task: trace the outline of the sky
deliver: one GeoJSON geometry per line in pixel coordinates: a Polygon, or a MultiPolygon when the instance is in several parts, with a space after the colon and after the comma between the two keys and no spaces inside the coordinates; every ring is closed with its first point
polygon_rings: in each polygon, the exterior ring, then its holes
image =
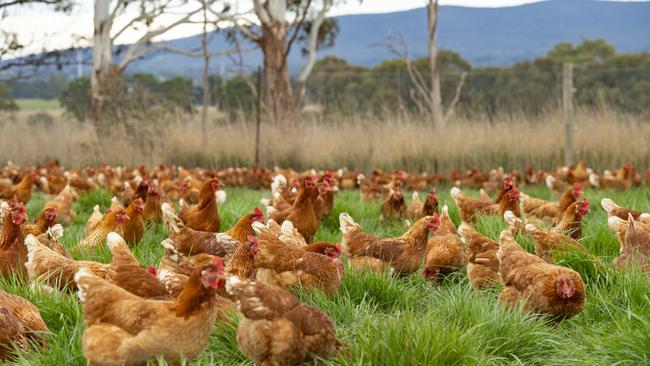
{"type": "MultiPolygon", "coordinates": [[[[91,42],[93,25],[93,8],[91,0],[81,0],[70,14],[55,13],[49,8],[38,6],[24,6],[17,10],[11,11],[5,19],[0,20],[0,29],[18,33],[20,41],[30,45],[22,51],[22,55],[41,51],[45,49],[58,49],[73,46],[89,46],[91,42]]],[[[406,10],[425,6],[427,0],[366,0],[361,3],[357,0],[348,0],[330,11],[330,15],[358,14],[367,13],[382,13],[406,10]]],[[[440,5],[452,5],[476,7],[494,7],[513,6],[536,2],[540,0],[440,0],[440,5]]],[[[161,40],[180,38],[200,33],[200,26],[194,25],[185,25],[173,29],[156,39],[161,40]]],[[[121,35],[117,43],[131,43],[141,35],[143,30],[130,29],[121,35]]],[[[250,7],[250,0],[241,0],[237,6],[243,9],[250,7]]],[[[160,24],[174,21],[173,17],[160,20],[160,24]]],[[[123,23],[132,13],[121,18],[123,23]]]]}

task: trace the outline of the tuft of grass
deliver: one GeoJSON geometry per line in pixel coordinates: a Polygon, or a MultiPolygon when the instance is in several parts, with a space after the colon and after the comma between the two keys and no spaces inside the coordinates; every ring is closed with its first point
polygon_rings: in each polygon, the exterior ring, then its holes
{"type": "MultiPolygon", "coordinates": [[[[573,319],[557,324],[542,316],[527,315],[518,310],[506,310],[495,301],[501,288],[477,291],[472,288],[464,271],[457,272],[435,287],[417,273],[400,278],[367,272],[352,272],[349,268],[336,296],[296,288],[294,292],[301,300],[326,312],[335,322],[338,336],[347,346],[333,359],[317,361],[324,365],[449,365],[522,364],[600,365],[609,364],[633,365],[650,364],[650,276],[639,271],[619,272],[610,265],[619,248],[617,238],[606,228],[606,216],[599,206],[600,199],[606,196],[623,205],[650,210],[650,188],[637,188],[627,192],[587,191],[586,196],[592,204],[592,211],[586,218],[584,226],[586,253],[570,253],[557,257],[558,262],[580,272],[586,284],[587,300],[583,311],[573,319]]],[[[74,292],[46,292],[13,278],[0,280],[0,288],[28,299],[38,306],[49,329],[48,348],[28,353],[17,350],[16,359],[8,363],[17,365],[86,365],[81,348],[81,338],[84,328],[82,309],[74,292]]],[[[406,228],[400,222],[383,225],[379,223],[379,203],[361,203],[358,192],[343,191],[337,195],[332,216],[324,221],[315,240],[339,242],[338,214],[348,212],[369,232],[382,236],[399,236],[406,228]]],[[[236,330],[240,315],[234,314],[216,325],[205,351],[195,359],[185,361],[187,365],[251,365],[250,361],[237,349],[236,330]]],[[[259,200],[270,193],[229,187],[227,201],[219,208],[224,230],[234,224],[240,216],[260,206],[259,200]]],[[[65,232],[62,243],[71,248],[82,238],[85,221],[96,204],[104,208],[110,204],[110,194],[104,191],[95,191],[80,197],[74,206],[79,218],[65,232]]],[[[161,225],[150,225],[142,240],[133,249],[135,255],[144,265],[157,264],[163,254],[159,242],[168,235],[161,225]]],[[[481,217],[476,226],[481,233],[496,240],[506,225],[501,218],[481,217]]],[[[90,253],[78,253],[76,257],[106,262],[110,262],[110,252],[103,246],[90,253]]],[[[441,187],[439,191],[441,205],[448,204],[453,221],[458,223],[459,217],[447,188],[441,187]]],[[[44,195],[36,194],[27,207],[31,218],[35,217],[45,201],[44,195]]],[[[522,190],[530,195],[548,199],[554,197],[543,187],[526,187],[522,190]]],[[[531,238],[519,237],[520,242],[529,251],[533,250],[531,238]]],[[[478,196],[477,191],[467,190],[468,194],[478,196]]],[[[166,365],[163,359],[153,364],[166,365]]]]}

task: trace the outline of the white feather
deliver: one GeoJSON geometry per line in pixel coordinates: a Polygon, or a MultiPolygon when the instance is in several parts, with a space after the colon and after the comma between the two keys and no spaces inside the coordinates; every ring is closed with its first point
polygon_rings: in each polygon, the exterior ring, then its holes
{"type": "Polygon", "coordinates": [[[110,232],[107,236],[107,245],[111,251],[118,245],[122,243],[124,241],[123,239],[118,233],[114,232],[110,232]]]}
{"type": "Polygon", "coordinates": [[[601,205],[604,210],[610,215],[614,209],[621,208],[614,201],[608,198],[603,198],[601,201],[601,205]]]}
{"type": "Polygon", "coordinates": [[[215,192],[215,194],[216,200],[219,205],[223,204],[226,201],[227,195],[226,191],[222,190],[219,190],[215,192]]]}

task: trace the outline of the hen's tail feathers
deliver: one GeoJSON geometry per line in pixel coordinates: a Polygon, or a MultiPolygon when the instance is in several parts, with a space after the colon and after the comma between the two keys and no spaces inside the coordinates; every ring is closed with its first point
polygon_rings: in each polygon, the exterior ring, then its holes
{"type": "Polygon", "coordinates": [[[107,234],[107,245],[109,249],[111,252],[118,246],[123,245],[121,244],[126,245],[126,243],[124,240],[121,235],[116,232],[111,232],[107,234]]]}
{"type": "Polygon", "coordinates": [[[28,269],[33,261],[36,250],[38,250],[39,246],[42,245],[35,236],[29,234],[25,239],[24,243],[27,248],[27,261],[25,264],[28,269]]]}
{"type": "Polygon", "coordinates": [[[227,195],[226,191],[222,190],[219,190],[215,192],[215,196],[217,203],[217,204],[221,205],[222,204],[226,201],[227,197],[227,195]]]}
{"type": "Polygon", "coordinates": [[[63,235],[64,234],[64,230],[61,224],[56,224],[52,226],[46,231],[48,237],[52,240],[58,241],[63,235]]]}
{"type": "Polygon", "coordinates": [[[464,193],[457,187],[453,187],[450,192],[453,199],[456,204],[457,206],[459,201],[464,195],[464,193]]]}
{"type": "Polygon", "coordinates": [[[83,285],[83,279],[85,278],[92,277],[93,273],[88,269],[84,267],[81,267],[77,272],[74,277],[74,281],[77,285],[78,289],[78,296],[82,304],[85,300],[86,296],[87,285],[83,285]]]}
{"type": "Polygon", "coordinates": [[[510,227],[515,227],[519,226],[523,224],[522,220],[517,217],[512,211],[508,210],[509,211],[505,211],[503,216],[505,221],[507,222],[510,227]]]}
{"type": "Polygon", "coordinates": [[[610,216],[607,221],[608,223],[608,227],[613,230],[615,231],[619,231],[626,222],[626,221],[616,216],[610,216]]]}
{"type": "Polygon", "coordinates": [[[184,226],[184,224],[180,218],[176,214],[173,208],[167,203],[162,203],[161,208],[163,219],[163,223],[165,227],[169,232],[178,233],[184,226]]]}
{"type": "Polygon", "coordinates": [[[589,183],[594,187],[600,187],[599,178],[597,175],[592,173],[592,174],[589,175],[589,183]]]}
{"type": "Polygon", "coordinates": [[[503,230],[500,235],[499,238],[499,242],[500,246],[499,253],[503,253],[505,251],[514,247],[518,247],[518,245],[514,238],[513,233],[509,230],[503,230]]]}
{"type": "Polygon", "coordinates": [[[527,232],[533,234],[537,232],[543,230],[534,224],[530,223],[529,223],[525,225],[525,228],[527,232]]]}
{"type": "Polygon", "coordinates": [[[271,188],[272,194],[276,192],[279,192],[280,189],[286,186],[287,182],[287,180],[285,176],[280,174],[281,175],[278,175],[273,178],[273,182],[271,184],[271,188]]]}
{"type": "Polygon", "coordinates": [[[414,191],[412,194],[412,200],[415,201],[419,201],[419,195],[417,191],[414,191]]]}
{"type": "Polygon", "coordinates": [[[359,231],[362,229],[361,228],[349,214],[345,212],[342,212],[339,217],[340,227],[340,231],[344,234],[345,234],[352,231],[359,231]]]}
{"type": "Polygon", "coordinates": [[[608,198],[603,198],[601,201],[601,205],[603,209],[607,212],[608,216],[612,215],[613,210],[620,208],[620,206],[618,205],[612,200],[608,198]]]}
{"type": "Polygon", "coordinates": [[[555,182],[555,178],[551,175],[547,175],[545,179],[546,186],[550,189],[554,189],[553,188],[555,182]]]}
{"type": "Polygon", "coordinates": [[[640,220],[643,221],[650,220],[650,213],[642,213],[639,217],[640,220]]]}
{"type": "Polygon", "coordinates": [[[460,239],[466,246],[468,243],[468,236],[470,236],[474,231],[471,227],[470,225],[465,222],[461,222],[461,224],[459,225],[457,230],[460,237],[460,239]]]}
{"type": "Polygon", "coordinates": [[[256,232],[255,233],[258,235],[266,231],[267,231],[267,229],[263,222],[255,221],[251,224],[252,229],[256,232]]]}

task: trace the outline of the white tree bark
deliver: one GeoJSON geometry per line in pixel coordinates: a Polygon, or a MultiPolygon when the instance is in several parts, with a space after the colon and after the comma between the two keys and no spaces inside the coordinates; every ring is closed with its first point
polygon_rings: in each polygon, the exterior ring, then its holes
{"type": "Polygon", "coordinates": [[[444,120],[442,108],[442,101],[440,87],[439,73],[437,61],[437,57],[436,32],[438,16],[438,0],[429,0],[428,5],[428,31],[429,57],[431,78],[430,99],[430,110],[433,126],[434,128],[438,129],[443,126],[444,120]]]}
{"type": "Polygon", "coordinates": [[[101,76],[107,74],[112,62],[112,41],[110,34],[113,16],[111,16],[110,5],[111,0],[96,0],[94,6],[94,25],[93,48],[93,65],[91,77],[91,87],[93,99],[98,101],[101,97],[99,83],[101,76]]]}

